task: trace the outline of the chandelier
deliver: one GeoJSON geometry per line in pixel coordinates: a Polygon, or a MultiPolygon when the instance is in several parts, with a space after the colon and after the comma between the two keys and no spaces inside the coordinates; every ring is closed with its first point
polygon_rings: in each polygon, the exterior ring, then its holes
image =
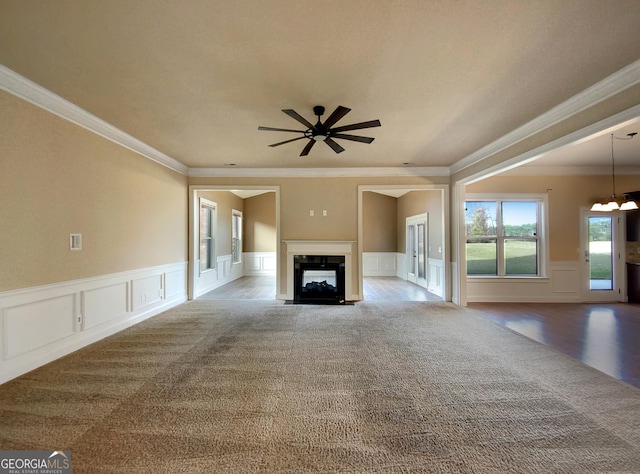
{"type": "Polygon", "coordinates": [[[612,193],[609,199],[605,197],[601,198],[592,205],[591,211],[609,212],[619,210],[631,210],[638,209],[638,204],[626,194],[616,195],[615,188],[615,171],[614,148],[614,139],[623,140],[628,140],[633,138],[638,133],[629,133],[626,138],[614,137],[613,133],[610,135],[611,139],[611,154],[612,176],[612,193]]]}

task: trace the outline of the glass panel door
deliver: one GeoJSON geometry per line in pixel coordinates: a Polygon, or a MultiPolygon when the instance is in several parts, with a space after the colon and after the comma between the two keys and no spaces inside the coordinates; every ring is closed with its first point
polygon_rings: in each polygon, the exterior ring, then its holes
{"type": "Polygon", "coordinates": [[[417,235],[418,243],[417,247],[418,253],[417,257],[418,273],[418,278],[422,279],[426,279],[426,250],[425,227],[425,223],[421,223],[417,225],[418,237],[417,235]]]}
{"type": "Polygon", "coordinates": [[[613,235],[612,228],[613,218],[610,216],[588,216],[588,252],[589,274],[589,290],[613,290],[613,235]]]}
{"type": "Polygon", "coordinates": [[[415,283],[417,282],[416,267],[417,252],[416,251],[416,236],[415,225],[409,224],[406,231],[407,241],[407,246],[406,250],[407,254],[407,278],[409,282],[415,283]]]}
{"type": "Polygon", "coordinates": [[[621,258],[621,250],[624,246],[623,218],[618,212],[609,213],[595,212],[585,210],[583,213],[581,238],[584,258],[583,277],[583,291],[585,295],[585,301],[597,302],[618,301],[624,301],[623,291],[624,269],[621,258]]]}

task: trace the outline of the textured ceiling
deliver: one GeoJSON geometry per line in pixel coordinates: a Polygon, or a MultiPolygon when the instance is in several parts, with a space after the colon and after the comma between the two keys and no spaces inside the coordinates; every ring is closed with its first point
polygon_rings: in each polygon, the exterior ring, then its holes
{"type": "Polygon", "coordinates": [[[286,168],[433,166],[450,166],[640,58],[640,1],[573,0],[405,1],[200,0],[0,1],[0,63],[189,167],[286,168]],[[325,105],[328,114],[339,104],[353,109],[338,125],[380,118],[382,127],[357,132],[376,139],[371,145],[341,141],[346,151],[338,155],[323,143],[315,146],[308,157],[298,157],[305,140],[272,148],[267,145],[298,136],[290,133],[258,131],[258,125],[299,129],[304,128],[279,110],[291,107],[314,123],[313,105],[325,105]]]}

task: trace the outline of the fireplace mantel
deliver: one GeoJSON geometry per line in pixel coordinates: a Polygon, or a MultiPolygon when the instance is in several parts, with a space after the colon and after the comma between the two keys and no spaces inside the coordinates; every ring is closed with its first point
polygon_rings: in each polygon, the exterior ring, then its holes
{"type": "Polygon", "coordinates": [[[283,240],[286,246],[287,264],[287,292],[286,299],[292,300],[294,293],[294,255],[336,255],[345,257],[345,294],[348,299],[352,297],[351,283],[352,279],[352,258],[353,248],[356,241],[315,240],[283,240]]]}

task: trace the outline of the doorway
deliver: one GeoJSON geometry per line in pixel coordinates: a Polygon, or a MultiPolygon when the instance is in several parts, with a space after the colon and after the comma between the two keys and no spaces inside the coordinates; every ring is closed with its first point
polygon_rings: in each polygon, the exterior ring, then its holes
{"type": "Polygon", "coordinates": [[[189,195],[189,299],[195,299],[219,290],[223,292],[225,299],[246,299],[252,294],[263,294],[269,290],[270,299],[275,299],[279,292],[277,285],[280,273],[279,258],[279,229],[280,225],[279,206],[279,186],[241,186],[191,185],[189,195]],[[202,246],[200,201],[203,196],[216,204],[216,213],[212,227],[216,232],[211,237],[211,264],[203,270],[201,262],[202,246]],[[265,287],[273,288],[265,291],[265,287]]]}
{"type": "Polygon", "coordinates": [[[592,301],[603,302],[624,300],[623,284],[622,245],[621,241],[623,232],[621,216],[617,213],[608,213],[586,211],[582,212],[581,244],[583,251],[583,280],[582,284],[585,301],[592,301]]]}

